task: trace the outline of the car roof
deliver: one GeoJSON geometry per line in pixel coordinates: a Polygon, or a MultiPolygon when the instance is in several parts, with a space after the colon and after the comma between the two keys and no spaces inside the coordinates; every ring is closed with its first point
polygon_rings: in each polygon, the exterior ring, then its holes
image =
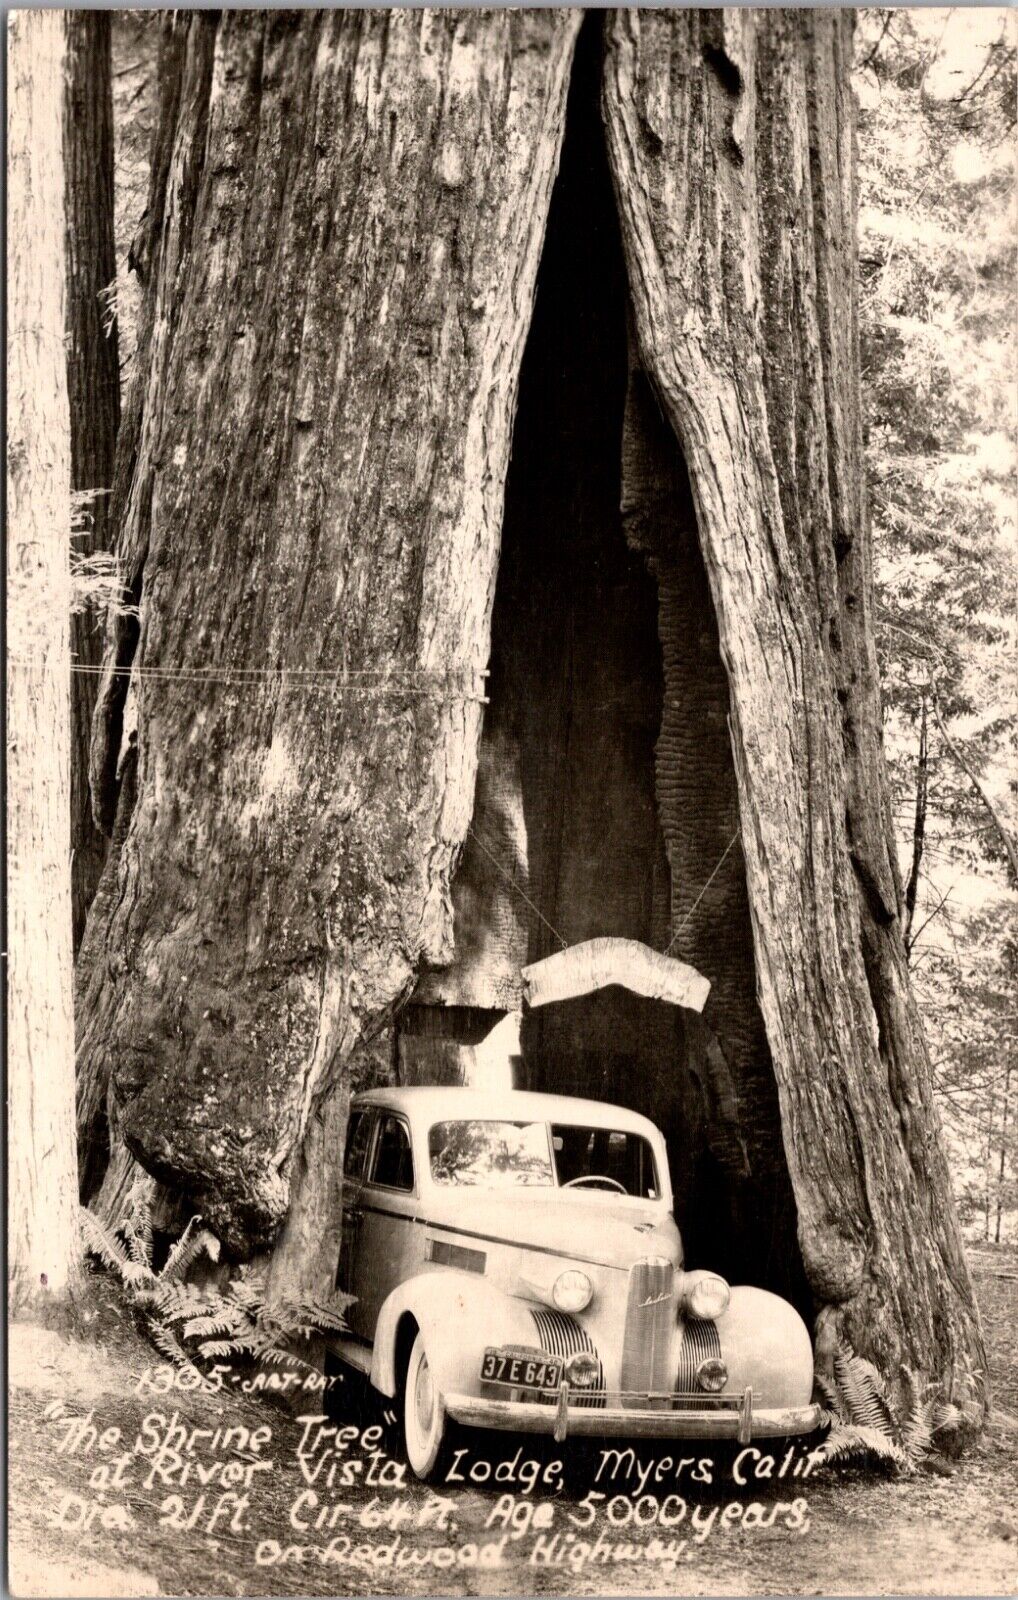
{"type": "Polygon", "coordinates": [[[460,1086],[408,1086],[392,1088],[376,1088],[354,1095],[350,1109],[372,1105],[403,1112],[416,1122],[449,1119],[495,1119],[543,1121],[641,1133],[658,1142],[662,1136],[656,1125],[643,1115],[623,1107],[602,1101],[562,1095],[521,1090],[491,1090],[460,1086]]]}

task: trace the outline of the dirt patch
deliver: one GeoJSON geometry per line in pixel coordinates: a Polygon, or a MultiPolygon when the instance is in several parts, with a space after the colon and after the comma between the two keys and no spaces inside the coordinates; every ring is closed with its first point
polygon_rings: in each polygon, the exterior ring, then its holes
{"type": "Polygon", "coordinates": [[[100,1594],[115,1599],[159,1595],[163,1592],[155,1578],[137,1568],[111,1568],[91,1559],[83,1564],[60,1561],[24,1544],[20,1538],[13,1541],[9,1553],[10,1591],[15,1595],[26,1594],[57,1597],[90,1597],[100,1594]]]}
{"type": "MultiPolygon", "coordinates": [[[[1018,1570],[1015,1517],[1014,1312],[1013,1254],[979,1251],[972,1258],[1000,1402],[985,1436],[947,1476],[922,1474],[905,1482],[859,1473],[733,1484],[733,1455],[716,1452],[713,1484],[671,1483],[688,1507],[679,1529],[638,1525],[639,1492],[596,1476],[597,1452],[572,1452],[565,1482],[526,1495],[520,1482],[451,1487],[456,1501],[444,1524],[430,1493],[412,1481],[400,1485],[393,1429],[371,1397],[353,1383],[342,1390],[340,1409],[358,1437],[322,1462],[322,1474],[309,1484],[296,1455],[306,1429],[291,1411],[244,1392],[238,1373],[215,1396],[152,1389],[159,1358],[107,1287],[95,1322],[84,1334],[62,1335],[22,1325],[11,1329],[9,1436],[11,1575],[14,1594],[55,1595],[598,1594],[1012,1594],[1018,1570]],[[234,1449],[211,1448],[201,1440],[195,1458],[205,1465],[236,1463],[235,1477],[250,1469],[250,1487],[202,1486],[153,1471],[153,1456],[129,1454],[136,1438],[147,1447],[155,1433],[154,1416],[180,1447],[192,1429],[233,1429],[234,1449]],[[506,1537],[500,1567],[462,1563],[506,1532],[499,1497],[509,1491],[516,1507],[546,1506],[549,1525],[506,1537]],[[97,1487],[96,1469],[113,1463],[127,1445],[126,1487],[97,1487]],[[61,1448],[72,1427],[97,1429],[91,1450],[61,1448]],[[350,1560],[321,1561],[333,1538],[349,1541],[350,1560]],[[216,1513],[221,1494],[249,1496],[236,1528],[230,1500],[216,1513]],[[589,1530],[584,1506],[591,1491],[607,1493],[589,1530]],[[366,1546],[389,1552],[393,1566],[357,1559],[366,1546]],[[103,1452],[98,1435],[116,1427],[122,1437],[103,1452]],[[320,1512],[334,1521],[322,1531],[308,1526],[320,1512]],[[396,1506],[395,1523],[379,1527],[376,1518],[396,1506]],[[259,1451],[259,1429],[271,1431],[270,1442],[259,1451]],[[81,1519],[86,1505],[98,1508],[86,1527],[81,1519]],[[661,1559],[671,1538],[676,1560],[661,1559]]],[[[459,1463],[464,1474],[476,1460],[511,1462],[520,1440],[482,1438],[459,1463]]],[[[550,1441],[526,1440],[522,1455],[540,1470],[560,1455],[550,1441]]],[[[320,1413],[323,1398],[313,1393],[297,1397],[294,1409],[320,1413]]]]}

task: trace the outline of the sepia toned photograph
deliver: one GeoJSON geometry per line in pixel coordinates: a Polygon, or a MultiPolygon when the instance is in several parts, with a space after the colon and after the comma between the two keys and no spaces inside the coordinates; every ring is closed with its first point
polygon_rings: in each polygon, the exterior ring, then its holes
{"type": "Polygon", "coordinates": [[[1007,8],[408,7],[8,10],[6,17],[6,554],[7,1586],[15,1597],[1013,1595],[1018,1591],[1018,948],[1016,206],[1018,22],[1007,8]]]}

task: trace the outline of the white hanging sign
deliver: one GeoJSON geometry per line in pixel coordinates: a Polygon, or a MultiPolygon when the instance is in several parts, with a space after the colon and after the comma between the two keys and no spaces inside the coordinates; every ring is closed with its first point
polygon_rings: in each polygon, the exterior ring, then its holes
{"type": "Polygon", "coordinates": [[[579,943],[522,969],[525,1002],[532,1008],[587,994],[611,985],[620,985],[649,998],[659,999],[701,1013],[710,991],[710,982],[689,965],[665,955],[638,941],[619,937],[602,937],[579,943]]]}

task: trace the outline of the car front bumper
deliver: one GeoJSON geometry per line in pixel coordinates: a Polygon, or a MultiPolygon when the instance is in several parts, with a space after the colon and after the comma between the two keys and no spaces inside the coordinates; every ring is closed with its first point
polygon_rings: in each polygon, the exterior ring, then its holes
{"type": "Polygon", "coordinates": [[[568,1436],[730,1439],[746,1444],[758,1437],[779,1437],[808,1433],[819,1426],[820,1408],[816,1404],[791,1408],[755,1408],[751,1388],[738,1399],[730,1398],[716,1405],[688,1406],[689,1396],[661,1397],[660,1405],[591,1405],[589,1397],[576,1405],[567,1385],[563,1384],[555,1404],[452,1393],[444,1396],[446,1413],[454,1420],[465,1425],[517,1432],[551,1434],[560,1443],[568,1436]],[[672,1400],[685,1402],[679,1409],[669,1405],[672,1400]]]}

